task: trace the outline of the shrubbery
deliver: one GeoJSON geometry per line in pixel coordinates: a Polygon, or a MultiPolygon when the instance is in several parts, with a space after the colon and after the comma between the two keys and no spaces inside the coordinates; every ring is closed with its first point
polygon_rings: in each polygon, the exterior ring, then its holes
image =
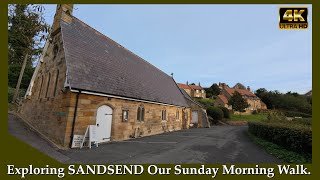
{"type": "MultiPolygon", "coordinates": [[[[8,87],[8,102],[10,103],[12,100],[14,95],[15,89],[15,88],[8,87]]],[[[23,97],[25,95],[26,91],[24,89],[20,89],[19,93],[19,97],[23,97]]]]}
{"type": "Polygon", "coordinates": [[[229,119],[230,118],[230,114],[229,110],[225,107],[221,106],[218,107],[223,111],[223,117],[229,119]]]}
{"type": "Polygon", "coordinates": [[[298,125],[300,124],[290,123],[288,120],[288,123],[272,122],[274,123],[260,122],[249,122],[248,124],[250,133],[256,136],[271,142],[279,145],[289,150],[295,151],[295,152],[307,154],[311,154],[312,150],[312,132],[311,127],[304,126],[298,125]]]}
{"type": "Polygon", "coordinates": [[[208,99],[203,99],[197,98],[199,99],[195,99],[195,100],[204,106],[208,109],[208,108],[213,106],[214,102],[214,99],[206,98],[208,99]]]}
{"type": "Polygon", "coordinates": [[[310,118],[313,116],[311,114],[301,113],[303,112],[289,111],[283,111],[285,116],[290,117],[301,117],[306,118],[310,118]]]}
{"type": "Polygon", "coordinates": [[[270,111],[269,113],[268,111],[267,120],[269,122],[282,122],[287,121],[286,117],[283,112],[277,111],[270,111]]]}
{"type": "Polygon", "coordinates": [[[224,115],[223,111],[220,108],[216,107],[210,107],[207,109],[207,113],[213,120],[213,122],[211,123],[216,124],[220,119],[221,121],[224,115]]]}

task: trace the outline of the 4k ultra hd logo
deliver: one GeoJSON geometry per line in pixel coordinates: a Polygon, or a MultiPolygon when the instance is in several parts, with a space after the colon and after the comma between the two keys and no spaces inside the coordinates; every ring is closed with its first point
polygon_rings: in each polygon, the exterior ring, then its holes
{"type": "Polygon", "coordinates": [[[299,29],[297,30],[303,29],[307,29],[308,27],[308,8],[306,7],[280,7],[279,10],[279,28],[282,29],[299,29]]]}

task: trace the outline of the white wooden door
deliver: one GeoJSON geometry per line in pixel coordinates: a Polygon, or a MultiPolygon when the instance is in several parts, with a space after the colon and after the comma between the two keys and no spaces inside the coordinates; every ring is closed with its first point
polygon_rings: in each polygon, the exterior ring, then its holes
{"type": "Polygon", "coordinates": [[[105,105],[103,105],[99,107],[97,111],[96,123],[97,129],[96,127],[97,133],[97,135],[98,143],[111,141],[110,140],[111,135],[112,117],[112,110],[109,106],[105,105]]]}
{"type": "Polygon", "coordinates": [[[192,111],[192,121],[190,122],[194,123],[198,123],[198,111],[192,111]]]}

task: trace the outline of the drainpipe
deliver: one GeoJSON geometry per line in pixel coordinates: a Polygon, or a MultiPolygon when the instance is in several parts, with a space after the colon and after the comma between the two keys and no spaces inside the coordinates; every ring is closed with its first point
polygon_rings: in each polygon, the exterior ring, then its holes
{"type": "Polygon", "coordinates": [[[76,119],[77,112],[78,106],[79,95],[81,94],[81,91],[79,90],[76,96],[76,102],[75,106],[73,119],[72,126],[71,137],[70,135],[71,139],[70,144],[70,148],[71,148],[74,136],[74,130],[76,119]]]}

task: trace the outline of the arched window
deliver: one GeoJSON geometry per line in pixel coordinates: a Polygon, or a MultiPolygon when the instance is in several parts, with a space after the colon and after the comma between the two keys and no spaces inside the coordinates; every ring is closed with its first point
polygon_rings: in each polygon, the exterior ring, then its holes
{"type": "Polygon", "coordinates": [[[167,120],[167,116],[166,109],[163,109],[162,112],[162,120],[167,120]]]}
{"type": "Polygon", "coordinates": [[[177,109],[176,114],[176,119],[179,120],[180,118],[179,109],[177,109]]]}
{"type": "Polygon", "coordinates": [[[39,88],[40,86],[39,93],[38,99],[42,98],[41,97],[42,88],[43,82],[43,76],[39,77],[41,78],[41,81],[39,81],[40,83],[40,85],[39,88]]]}
{"type": "Polygon", "coordinates": [[[57,44],[55,44],[53,50],[53,55],[54,55],[53,59],[55,59],[59,51],[59,48],[57,44]]]}
{"type": "Polygon", "coordinates": [[[140,121],[144,121],[145,110],[143,105],[141,105],[138,107],[137,114],[137,120],[140,121]]]}
{"type": "Polygon", "coordinates": [[[57,85],[59,77],[59,70],[57,70],[55,83],[54,90],[54,96],[58,95],[57,94],[57,85]]]}
{"type": "Polygon", "coordinates": [[[48,93],[50,84],[51,75],[49,72],[48,78],[47,89],[46,90],[45,97],[48,97],[48,93]]]}

